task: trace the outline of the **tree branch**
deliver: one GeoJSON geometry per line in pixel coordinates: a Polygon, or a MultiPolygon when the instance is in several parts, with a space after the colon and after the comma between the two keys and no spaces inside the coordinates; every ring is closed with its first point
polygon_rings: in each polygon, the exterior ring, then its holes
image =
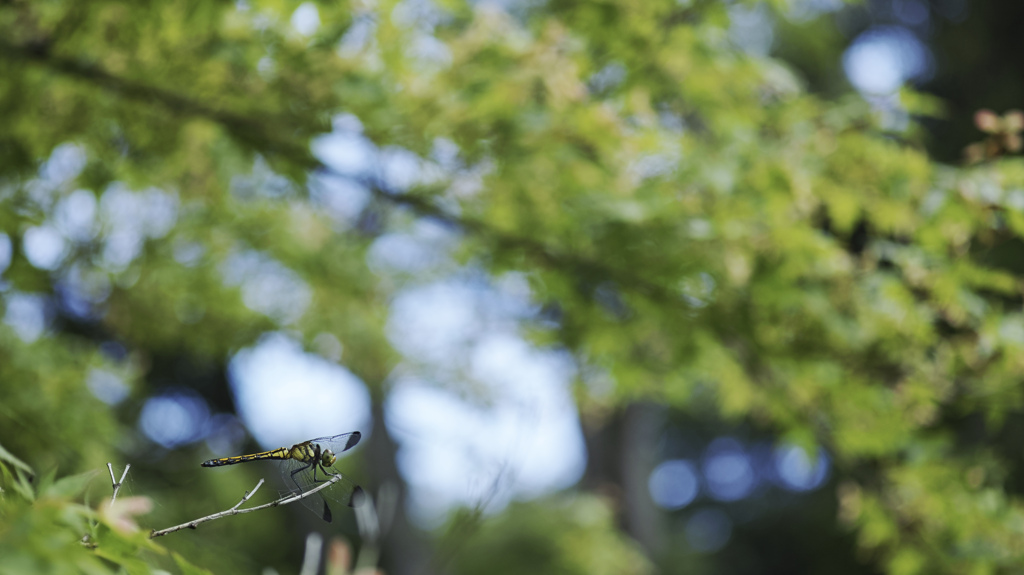
{"type": "Polygon", "coordinates": [[[173,113],[181,115],[203,117],[222,125],[237,137],[254,140],[266,147],[268,152],[280,152],[294,161],[301,158],[308,167],[317,161],[309,151],[292,143],[269,135],[288,126],[287,120],[265,111],[258,111],[259,120],[227,110],[210,106],[178,93],[116,75],[97,65],[78,59],[54,54],[50,40],[38,41],[25,46],[0,40],[0,53],[12,59],[33,62],[62,75],[84,81],[133,100],[143,103],[157,102],[173,113]]]}
{"type": "Polygon", "coordinates": [[[111,505],[115,502],[120,489],[121,488],[131,466],[131,464],[126,464],[126,466],[120,480],[115,479],[115,475],[112,467],[112,463],[108,462],[107,466],[111,478],[113,491],[111,499],[111,505]]]}
{"type": "MultiPolygon", "coordinates": [[[[130,99],[149,104],[156,102],[175,114],[202,117],[222,125],[232,136],[264,153],[277,154],[307,170],[344,177],[313,156],[306,142],[299,143],[279,136],[290,131],[281,128],[289,123],[273,114],[260,112],[258,119],[204,104],[181,94],[118,76],[94,64],[54,54],[48,42],[39,42],[26,46],[0,40],[0,55],[37,63],[57,73],[91,83],[130,99]]],[[[517,250],[550,269],[569,271],[578,275],[602,278],[646,297],[689,310],[689,306],[676,291],[638,275],[637,270],[612,267],[599,260],[564,251],[529,237],[505,232],[482,220],[455,214],[438,206],[427,195],[395,194],[364,180],[365,185],[375,197],[392,204],[409,208],[422,217],[429,217],[493,242],[497,247],[517,250]]]]}
{"type": "Polygon", "coordinates": [[[152,532],[150,537],[154,538],[187,528],[194,529],[200,524],[227,516],[242,514],[293,503],[329,487],[342,479],[343,475],[333,475],[329,480],[313,489],[297,494],[286,496],[271,502],[251,508],[239,509],[239,507],[251,498],[264,482],[264,478],[260,480],[254,489],[246,494],[239,503],[227,510],[197,519],[175,526],[152,532]]]}

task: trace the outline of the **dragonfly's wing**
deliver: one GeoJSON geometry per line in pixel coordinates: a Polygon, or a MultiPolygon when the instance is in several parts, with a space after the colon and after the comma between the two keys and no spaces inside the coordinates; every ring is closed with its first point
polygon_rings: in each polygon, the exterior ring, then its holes
{"type": "MultiPolygon", "coordinates": [[[[324,468],[314,463],[308,464],[294,460],[288,460],[283,467],[283,478],[288,491],[283,494],[298,495],[315,488],[330,480],[333,475],[341,475],[335,468],[328,468],[326,473],[324,468]]],[[[332,485],[300,500],[302,504],[327,522],[331,522],[331,512],[328,502],[339,504],[343,506],[353,506],[354,494],[359,492],[359,488],[347,477],[343,476],[332,485]]]]}
{"type": "Polygon", "coordinates": [[[329,449],[337,455],[352,448],[361,440],[361,433],[358,431],[348,433],[311,439],[309,443],[321,445],[322,450],[329,449]]]}

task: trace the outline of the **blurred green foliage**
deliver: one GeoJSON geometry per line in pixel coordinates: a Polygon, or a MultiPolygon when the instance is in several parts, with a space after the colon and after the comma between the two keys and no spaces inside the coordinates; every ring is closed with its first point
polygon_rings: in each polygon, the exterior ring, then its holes
{"type": "MultiPolygon", "coordinates": [[[[605,0],[514,4],[510,9],[450,0],[428,5],[407,1],[317,3],[320,27],[307,37],[288,23],[298,1],[49,2],[0,1],[0,230],[12,246],[0,297],[7,313],[19,293],[59,298],[71,281],[91,310],[83,315],[58,308],[48,330],[32,338],[0,324],[0,440],[12,455],[66,478],[32,487],[7,458],[0,509],[0,572],[145,572],[170,560],[179,572],[199,572],[178,556],[109,526],[102,513],[79,502],[76,475],[122,455],[143,457],[129,424],[160,374],[150,368],[162,356],[218,367],[265,332],[284,328],[311,347],[317,335],[332,334],[343,344],[342,362],[368,384],[378,404],[398,359],[383,333],[390,296],[412,278],[382,277],[368,269],[366,253],[376,235],[430,217],[461,231],[460,261],[495,274],[522,272],[546,312],[525,326],[537,344],[568,348],[582,367],[579,400],[585,422],[639,398],[750,423],[796,443],[826,445],[842,475],[837,521],[855,533],[860,556],[890,574],[1007,572],[1019,566],[1024,514],[1020,493],[1006,486],[1020,468],[1020,449],[988,448],[1021,410],[1024,336],[1019,255],[1024,235],[1024,163],[1007,157],[967,169],[938,165],[861,99],[848,94],[811,95],[790,63],[743,51],[729,35],[730,3],[605,0]],[[308,147],[340,113],[354,115],[375,146],[417,153],[423,177],[406,190],[369,175],[361,180],[371,199],[358,218],[334,220],[310,194],[310,174],[330,173],[308,147]],[[280,264],[309,288],[309,302],[299,317],[253,308],[222,272],[234,257],[252,253],[280,264]],[[88,234],[65,238],[65,251],[49,266],[29,261],[26,236],[57,221],[78,189],[94,198],[98,216],[88,234]],[[110,250],[130,215],[109,209],[116,194],[171,205],[169,226],[142,218],[140,250],[123,258],[110,250]],[[99,401],[85,386],[93,370],[107,370],[132,384],[128,402],[115,408],[99,401]],[[586,394],[588,376],[612,375],[614,392],[603,397],[586,394]],[[447,144],[458,150],[450,166],[436,158],[447,144]],[[125,348],[123,356],[99,351],[111,340],[125,348]]],[[[613,524],[609,503],[586,494],[565,501],[516,505],[482,524],[452,565],[459,572],[647,573],[650,566],[613,524]]],[[[185,520],[210,510],[206,493],[247,489],[195,478],[191,454],[140,470],[135,489],[157,501],[158,520],[185,520]]],[[[211,548],[188,550],[212,568],[241,570],[291,561],[273,524],[254,524],[248,533],[210,527],[211,548]]],[[[834,30],[827,26],[788,47],[796,67],[821,68],[800,46],[838,46],[834,30]]],[[[911,108],[935,103],[907,93],[911,108]]]]}
{"type": "Polygon", "coordinates": [[[155,569],[174,567],[178,573],[199,575],[210,572],[196,567],[179,555],[168,551],[150,541],[147,533],[140,531],[133,516],[148,509],[149,503],[142,497],[101,504],[98,510],[77,503],[97,472],[66,476],[56,481],[51,473],[32,482],[33,470],[0,446],[0,470],[5,486],[0,505],[0,573],[151,573],[155,569]]]}
{"type": "Polygon", "coordinates": [[[651,572],[650,564],[633,542],[616,529],[611,511],[605,503],[592,496],[580,496],[575,498],[545,500],[513,505],[499,516],[485,521],[474,534],[471,543],[464,548],[456,547],[453,561],[454,572],[470,574],[487,572],[503,575],[531,572],[541,574],[619,574],[640,575],[651,572]]]}

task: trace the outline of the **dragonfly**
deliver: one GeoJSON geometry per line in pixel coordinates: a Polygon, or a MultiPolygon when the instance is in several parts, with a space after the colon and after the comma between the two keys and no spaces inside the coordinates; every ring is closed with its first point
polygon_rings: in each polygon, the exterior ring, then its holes
{"type": "MultiPolygon", "coordinates": [[[[287,447],[256,453],[208,460],[202,463],[201,467],[215,467],[262,460],[282,460],[282,473],[289,492],[294,495],[299,495],[315,487],[319,483],[324,483],[342,474],[333,468],[339,454],[348,450],[355,446],[361,438],[361,432],[356,431],[348,433],[312,439],[287,447]]],[[[363,490],[345,477],[337,481],[341,486],[333,486],[301,499],[302,503],[327,522],[332,522],[332,513],[323,494],[328,491],[332,491],[330,497],[352,507],[363,490]],[[317,509],[322,505],[322,511],[317,509]]]]}

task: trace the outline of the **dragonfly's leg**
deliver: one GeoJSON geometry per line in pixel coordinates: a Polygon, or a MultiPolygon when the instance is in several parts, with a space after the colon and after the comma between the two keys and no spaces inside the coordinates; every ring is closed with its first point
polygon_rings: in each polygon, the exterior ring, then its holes
{"type": "MultiPolygon", "coordinates": [[[[332,513],[328,505],[327,500],[322,498],[323,500],[323,512],[322,516],[323,520],[329,523],[332,522],[332,513]]],[[[331,475],[319,463],[314,465],[313,479],[314,483],[326,482],[328,479],[317,479],[317,469],[320,469],[324,475],[331,475]]]]}
{"type": "MultiPolygon", "coordinates": [[[[294,474],[307,468],[311,465],[313,465],[313,476],[312,481],[315,483],[325,482],[327,479],[319,479],[317,476],[317,470],[321,468],[320,463],[310,462],[305,466],[296,470],[292,475],[294,481],[294,474]]],[[[326,500],[321,495],[320,498],[323,504],[323,508],[321,518],[328,523],[332,522],[332,513],[326,500]]]]}
{"type": "Polygon", "coordinates": [[[317,483],[329,481],[329,478],[335,477],[337,475],[332,473],[328,472],[326,468],[319,464],[314,465],[313,482],[317,483]],[[318,480],[316,470],[319,469],[325,477],[324,479],[319,479],[318,480]]]}
{"type": "MultiPolygon", "coordinates": [[[[298,491],[303,491],[302,486],[296,481],[295,476],[299,473],[309,468],[314,463],[308,462],[301,467],[297,468],[290,473],[290,478],[292,482],[295,486],[298,491]]],[[[315,479],[315,466],[314,468],[314,481],[315,479]]]]}

